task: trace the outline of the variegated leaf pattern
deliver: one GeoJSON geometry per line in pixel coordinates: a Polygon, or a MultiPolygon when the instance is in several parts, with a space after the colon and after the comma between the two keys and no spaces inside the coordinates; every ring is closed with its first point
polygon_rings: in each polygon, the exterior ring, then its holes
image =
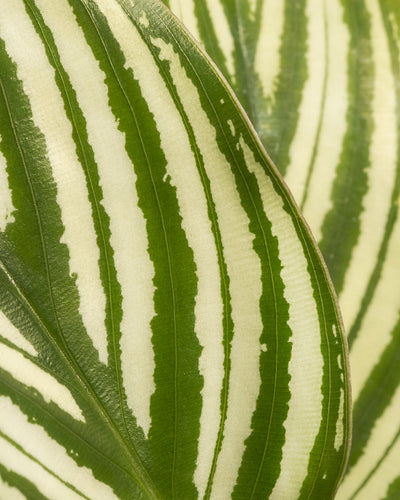
{"type": "Polygon", "coordinates": [[[226,0],[188,1],[170,0],[170,5],[202,43],[229,80],[255,126],[267,150],[284,176],[320,245],[338,294],[349,341],[354,407],[353,442],[348,471],[337,499],[400,499],[400,322],[400,288],[398,275],[400,267],[400,225],[398,210],[400,190],[399,122],[400,90],[400,3],[396,0],[252,0],[237,2],[226,0]]]}
{"type": "Polygon", "coordinates": [[[349,447],[349,398],[346,348],[334,294],[322,260],[300,214],[222,76],[159,0],[1,0],[0,7],[0,402],[0,499],[63,499],[184,499],[332,498],[344,469],[349,447]]]}

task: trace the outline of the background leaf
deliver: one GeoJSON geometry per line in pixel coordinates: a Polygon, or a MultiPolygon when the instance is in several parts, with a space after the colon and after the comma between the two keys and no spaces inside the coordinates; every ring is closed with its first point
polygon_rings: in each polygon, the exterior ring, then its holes
{"type": "Polygon", "coordinates": [[[159,1],[99,0],[2,0],[0,7],[0,171],[1,179],[0,246],[0,496],[8,498],[156,498],[331,498],[345,467],[349,443],[349,397],[346,353],[335,298],[321,258],[299,212],[221,76],[159,1]]]}
{"type": "Polygon", "coordinates": [[[399,463],[400,459],[400,325],[399,321],[400,295],[398,272],[400,265],[400,227],[398,217],[399,185],[399,95],[400,4],[397,0],[261,1],[188,1],[170,0],[170,6],[199,39],[230,81],[256,128],[268,152],[284,176],[318,241],[337,291],[349,340],[354,406],[353,443],[348,472],[337,498],[383,499],[400,497],[399,463]]]}

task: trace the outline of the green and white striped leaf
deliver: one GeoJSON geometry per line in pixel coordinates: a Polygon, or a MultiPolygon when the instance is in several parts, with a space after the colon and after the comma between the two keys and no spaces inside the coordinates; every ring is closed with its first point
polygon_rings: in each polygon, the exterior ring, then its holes
{"type": "Polygon", "coordinates": [[[399,126],[400,86],[400,3],[396,0],[357,0],[247,1],[235,2],[226,0],[188,1],[170,0],[170,5],[202,42],[231,83],[259,133],[267,150],[284,176],[318,241],[338,293],[349,341],[354,405],[353,445],[347,474],[337,498],[378,499],[400,498],[400,322],[400,290],[398,272],[400,268],[400,225],[398,214],[400,187],[399,126]]]}
{"type": "Polygon", "coordinates": [[[1,0],[0,13],[0,498],[96,499],[295,498],[332,498],[344,469],[349,445],[349,399],[346,349],[334,294],[320,255],[296,207],[222,76],[158,0],[1,0]]]}

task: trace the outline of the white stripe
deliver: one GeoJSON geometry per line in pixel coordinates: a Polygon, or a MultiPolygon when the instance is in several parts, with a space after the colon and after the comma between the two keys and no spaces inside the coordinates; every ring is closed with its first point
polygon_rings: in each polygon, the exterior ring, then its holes
{"type": "Polygon", "coordinates": [[[220,395],[223,377],[222,314],[221,283],[216,250],[203,187],[197,169],[194,156],[183,124],[171,97],[149,51],[124,15],[117,18],[112,15],[107,3],[100,2],[103,11],[109,14],[109,22],[125,55],[127,65],[131,67],[155,120],[160,133],[161,145],[167,161],[167,173],[164,180],[175,186],[183,227],[193,252],[197,270],[198,286],[195,308],[195,330],[203,348],[200,360],[200,371],[204,378],[202,410],[197,467],[195,479],[201,497],[205,489],[213,455],[213,445],[218,434],[220,395]],[[141,58],[136,55],[138,50],[141,58]]]}
{"type": "Polygon", "coordinates": [[[60,57],[75,90],[79,104],[85,116],[89,141],[93,149],[98,168],[103,195],[102,203],[110,219],[111,236],[110,241],[118,280],[121,286],[123,315],[121,325],[121,359],[124,383],[129,404],[133,410],[139,424],[147,434],[150,426],[150,398],[154,390],[154,356],[151,340],[152,333],[150,323],[155,313],[153,300],[154,288],[153,283],[154,269],[148,254],[148,241],[144,216],[138,205],[134,169],[125,149],[125,137],[118,129],[118,124],[108,105],[107,88],[104,83],[105,76],[100,69],[89,48],[69,6],[65,1],[54,2],[39,0],[38,5],[42,6],[44,18],[51,29],[59,49],[60,57]]]}
{"type": "MultiPolygon", "coordinates": [[[[349,498],[360,485],[373,468],[377,465],[377,461],[383,456],[386,449],[393,441],[400,426],[400,388],[398,388],[390,404],[386,409],[381,417],[376,421],[369,439],[363,451],[362,455],[354,467],[350,469],[339,489],[337,500],[345,499],[349,498]]],[[[369,499],[373,500],[384,497],[385,490],[392,480],[396,478],[399,474],[400,452],[400,439],[393,448],[373,477],[357,495],[355,498],[359,500],[369,499]]]]}
{"type": "Polygon", "coordinates": [[[82,496],[79,495],[55,478],[36,463],[31,460],[0,436],[0,460],[7,464],[7,468],[12,472],[26,478],[33,483],[42,495],[47,495],[47,498],[53,498],[57,491],[57,499],[74,500],[82,500],[82,496]]]}
{"type": "MultiPolygon", "coordinates": [[[[394,480],[398,480],[400,473],[398,465],[400,462],[400,439],[397,437],[397,441],[384,460],[375,474],[373,475],[364,491],[363,500],[375,500],[378,498],[386,498],[391,484],[394,480]]],[[[399,414],[400,406],[397,406],[397,415],[399,414]]],[[[398,489],[395,494],[398,496],[398,489]]],[[[393,421],[389,425],[393,425],[393,421]]]]}
{"type": "Polygon", "coordinates": [[[284,25],[284,11],[285,1],[264,0],[262,11],[261,30],[256,50],[255,63],[255,68],[260,78],[263,88],[264,96],[268,98],[273,99],[276,88],[276,79],[279,74],[280,68],[280,48],[284,25]]]}
{"type": "MultiPolygon", "coordinates": [[[[380,358],[384,350],[392,338],[391,333],[398,320],[398,310],[400,306],[400,291],[393,273],[400,267],[400,225],[397,219],[391,237],[381,276],[372,301],[363,320],[359,330],[361,333],[357,337],[350,351],[350,363],[352,367],[352,384],[353,400],[356,400],[365,383],[369,377],[370,373],[380,358]]],[[[386,94],[386,88],[391,89],[392,75],[387,75],[387,55],[384,55],[385,50],[390,51],[379,23],[371,18],[373,35],[379,38],[375,43],[383,57],[383,63],[377,56],[375,72],[385,89],[376,89],[376,99],[383,100],[386,94]],[[383,68],[379,68],[382,63],[383,68]]],[[[385,194],[378,203],[385,205],[385,197],[389,200],[388,194],[392,187],[391,180],[386,186],[386,175],[376,172],[380,180],[373,179],[372,187],[379,190],[381,185],[385,187],[385,194]]],[[[376,123],[376,127],[383,132],[384,123],[376,123]]],[[[379,155],[385,155],[386,141],[386,136],[384,140],[385,147],[380,151],[379,155]]],[[[375,228],[375,232],[381,230],[381,221],[375,228]]],[[[351,321],[353,316],[351,310],[347,322],[351,321]]],[[[368,4],[371,10],[375,8],[373,2],[368,4]]],[[[376,148],[378,148],[378,139],[382,140],[379,135],[376,139],[376,148]]],[[[365,270],[360,270],[361,280],[365,270]]],[[[378,205],[370,208],[380,210],[378,205]]],[[[390,144],[391,133],[388,138],[390,144]]],[[[393,154],[389,152],[389,158],[393,154]]],[[[400,203],[398,198],[396,204],[400,203]]]]}
{"type": "Polygon", "coordinates": [[[229,76],[233,81],[235,77],[234,50],[234,41],[230,27],[227,19],[224,10],[221,0],[205,0],[214,28],[219,45],[225,57],[227,69],[229,73],[229,76]]]}
{"type": "Polygon", "coordinates": [[[173,13],[179,18],[190,33],[197,41],[201,41],[200,36],[198,30],[198,20],[195,14],[195,8],[193,0],[170,0],[170,8],[173,13]]]}
{"type": "Polygon", "coordinates": [[[148,21],[147,14],[144,12],[142,12],[142,14],[140,18],[139,17],[139,22],[146,28],[148,28],[149,24],[149,19],[148,21]]]}
{"type": "Polygon", "coordinates": [[[76,420],[84,421],[82,413],[72,396],[69,390],[58,382],[53,376],[43,370],[26,358],[19,352],[5,345],[0,343],[0,350],[1,368],[8,372],[17,380],[28,387],[32,387],[39,392],[47,403],[53,402],[58,405],[61,409],[69,414],[76,420]]]}
{"type": "MultiPolygon", "coordinates": [[[[13,213],[15,210],[12,200],[12,193],[9,184],[8,176],[6,168],[7,168],[6,160],[1,151],[0,152],[0,231],[4,231],[7,225],[15,220],[13,213]]],[[[1,136],[0,139],[1,142],[1,136]]]]}
{"type": "MultiPolygon", "coordinates": [[[[54,69],[48,63],[44,48],[33,27],[21,1],[17,0],[1,0],[0,5],[0,28],[7,50],[17,66],[17,73],[31,104],[34,124],[42,131],[46,141],[49,160],[53,169],[52,173],[57,186],[57,201],[60,206],[63,224],[66,228],[60,241],[67,245],[70,256],[70,272],[77,275],[76,281],[80,296],[79,310],[90,337],[99,353],[100,360],[105,362],[107,358],[107,349],[105,323],[105,298],[100,279],[98,264],[99,254],[84,173],[76,155],[76,146],[72,138],[72,127],[65,114],[64,103],[56,85],[54,69]],[[15,32],[15,26],[19,27],[18,37],[15,32]]],[[[53,3],[48,0],[45,5],[53,3]]]]}
{"type": "MultiPolygon", "coordinates": [[[[345,391],[343,386],[340,390],[340,399],[339,406],[338,417],[336,425],[336,433],[334,445],[335,449],[338,451],[343,444],[345,438],[344,431],[346,423],[345,406],[346,400],[346,396],[345,391]]],[[[344,387],[345,381],[345,373],[343,369],[344,361],[341,354],[337,354],[337,360],[338,366],[340,370],[340,378],[344,387]]],[[[335,325],[332,326],[333,333],[337,340],[340,341],[337,329],[335,325]]]]}
{"type": "Polygon", "coordinates": [[[374,0],[365,2],[370,14],[372,47],[375,72],[374,95],[372,104],[374,125],[370,155],[370,166],[368,170],[368,183],[369,189],[363,201],[364,208],[361,219],[361,232],[357,245],[352,254],[352,259],[345,278],[345,286],[339,298],[345,324],[350,328],[357,314],[366,288],[377,259],[385,228],[388,213],[391,207],[391,191],[395,181],[397,156],[397,125],[395,80],[392,71],[390,56],[390,51],[378,3],[374,0]]]}
{"type": "MultiPolygon", "coordinates": [[[[152,42],[161,49],[160,58],[169,61],[172,78],[186,113],[193,128],[196,140],[203,158],[217,212],[227,270],[229,277],[234,333],[231,349],[231,366],[228,407],[223,443],[218,459],[212,491],[212,498],[219,499],[229,498],[234,486],[244,450],[244,441],[251,432],[251,418],[256,406],[256,402],[260,386],[259,357],[261,351],[259,340],[262,330],[259,306],[261,291],[261,269],[259,260],[253,249],[253,236],[249,231],[249,221],[242,207],[234,178],[230,166],[217,146],[216,133],[201,105],[198,91],[186,74],[174,49],[159,38],[152,42]]],[[[214,446],[216,442],[210,442],[210,446],[214,446]]]]}
{"type": "Polygon", "coordinates": [[[140,39],[135,33],[135,42],[132,44],[132,35],[126,25],[126,32],[129,37],[120,39],[127,61],[139,82],[144,96],[155,119],[161,140],[161,146],[167,161],[167,174],[164,181],[176,187],[176,193],[182,218],[182,225],[190,247],[193,251],[198,281],[198,289],[195,305],[195,330],[203,348],[200,360],[200,372],[204,378],[200,436],[199,440],[198,465],[195,476],[195,481],[199,488],[199,497],[203,495],[206,484],[213,452],[210,442],[218,433],[220,393],[223,376],[223,348],[221,340],[223,334],[222,325],[223,321],[220,274],[215,243],[208,214],[208,209],[201,179],[198,173],[194,156],[184,127],[175,105],[150,54],[144,64],[144,49],[139,63],[132,46],[139,47],[140,39]]]}
{"type": "Polygon", "coordinates": [[[24,351],[33,356],[37,356],[37,352],[31,343],[26,340],[26,339],[4,314],[1,310],[0,312],[0,335],[2,336],[24,351]]]}
{"type": "MultiPolygon", "coordinates": [[[[303,212],[317,240],[321,238],[321,227],[326,213],[330,210],[332,203],[329,195],[335,176],[336,167],[339,161],[343,140],[346,130],[346,115],[348,103],[347,88],[347,61],[349,42],[349,35],[347,27],[343,21],[343,8],[337,0],[333,0],[325,3],[328,34],[328,76],[326,92],[326,99],[321,129],[314,166],[314,171],[310,182],[307,200],[303,208],[303,212]]],[[[303,170],[298,164],[302,157],[301,151],[291,153],[292,168],[290,174],[285,179],[291,187],[301,184],[301,188],[296,194],[300,203],[303,192],[305,178],[303,170]],[[297,177],[296,172],[302,172],[302,178],[297,177]]],[[[301,144],[301,134],[306,133],[308,125],[307,120],[313,113],[313,108],[306,109],[302,107],[300,111],[300,117],[304,116],[304,121],[298,125],[296,134],[299,134],[298,143],[301,144]]],[[[313,40],[310,44],[325,42],[321,40],[313,40]]],[[[313,90],[318,94],[318,89],[313,90]]],[[[310,144],[314,145],[313,139],[310,144]]],[[[309,165],[305,165],[306,170],[309,165]]]]}
{"type": "Polygon", "coordinates": [[[307,201],[302,210],[318,242],[321,236],[321,227],[326,213],[330,210],[332,203],[329,195],[335,176],[336,167],[339,161],[344,137],[346,132],[346,115],[348,108],[347,79],[348,72],[347,63],[350,37],[347,25],[343,21],[344,12],[340,1],[336,0],[325,1],[328,32],[328,78],[326,92],[326,100],[322,125],[313,174],[310,184],[307,201]]]}
{"type": "MultiPolygon", "coordinates": [[[[79,491],[91,498],[110,500],[117,498],[110,487],[94,478],[92,471],[85,467],[78,466],[65,449],[49,436],[43,428],[38,425],[28,422],[28,418],[8,398],[0,396],[0,430],[19,445],[25,451],[50,470],[62,480],[71,484],[79,491]]],[[[25,477],[38,487],[41,493],[49,498],[56,498],[60,500],[82,499],[82,496],[77,494],[47,471],[5,440],[0,438],[0,463],[6,464],[6,467],[25,477]]]]}
{"type": "Polygon", "coordinates": [[[228,120],[227,123],[230,129],[232,136],[235,136],[236,134],[235,126],[234,125],[232,120],[228,120]]]}
{"type": "Polygon", "coordinates": [[[257,0],[248,0],[249,7],[252,15],[254,16],[254,15],[256,8],[257,4],[257,0]]]}
{"type": "Polygon", "coordinates": [[[1,476],[0,479],[0,498],[4,500],[26,500],[26,497],[18,490],[14,487],[9,486],[8,484],[2,481],[1,476]]]}
{"type": "Polygon", "coordinates": [[[308,269],[308,263],[291,217],[285,210],[282,197],[275,189],[270,178],[265,173],[265,169],[256,160],[252,152],[241,137],[240,143],[249,170],[255,174],[261,195],[265,211],[270,221],[273,235],[277,237],[279,250],[279,258],[282,264],[281,276],[284,284],[284,296],[289,305],[289,315],[288,324],[292,333],[290,340],[292,348],[289,370],[290,378],[289,387],[291,395],[288,414],[285,424],[285,440],[281,465],[281,472],[270,498],[280,500],[284,498],[299,498],[303,481],[307,474],[309,455],[322,422],[322,399],[323,359],[321,351],[321,334],[316,303],[308,269]]]}
{"type": "Polygon", "coordinates": [[[340,395],[339,410],[338,417],[336,425],[336,434],[335,438],[334,447],[338,452],[344,441],[344,421],[345,415],[344,411],[345,401],[345,393],[343,387],[340,390],[340,395]]]}
{"type": "Polygon", "coordinates": [[[304,190],[317,132],[323,97],[324,75],[327,63],[326,55],[324,6],[325,2],[321,0],[307,0],[308,31],[307,48],[307,59],[306,63],[308,76],[303,93],[296,133],[291,144],[289,155],[291,163],[287,166],[286,181],[290,187],[296,200],[300,203],[304,190]]]}
{"type": "Polygon", "coordinates": [[[350,353],[350,363],[352,367],[352,384],[353,400],[356,401],[373,368],[379,360],[383,352],[392,339],[392,332],[398,320],[398,311],[400,307],[400,288],[394,275],[400,267],[400,222],[398,218],[393,230],[384,266],[374,297],[360,326],[359,333],[352,346],[350,353]]]}

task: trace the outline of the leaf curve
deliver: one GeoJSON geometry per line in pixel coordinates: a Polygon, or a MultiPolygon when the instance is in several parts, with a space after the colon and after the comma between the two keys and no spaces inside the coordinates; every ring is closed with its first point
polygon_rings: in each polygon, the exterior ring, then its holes
{"type": "Polygon", "coordinates": [[[225,498],[280,498],[282,494],[302,498],[331,498],[344,469],[349,441],[349,400],[345,346],[334,295],[321,258],[298,211],[220,74],[159,1],[62,0],[6,0],[0,4],[0,162],[2,203],[0,245],[1,314],[0,355],[0,464],[0,493],[42,498],[225,498]]]}
{"type": "Polygon", "coordinates": [[[337,291],[349,340],[354,402],[353,449],[346,478],[337,498],[392,498],[400,495],[398,472],[399,452],[399,374],[398,369],[400,300],[397,273],[400,264],[398,208],[399,196],[399,37],[400,7],[397,1],[342,0],[325,2],[309,0],[299,2],[281,1],[206,2],[170,0],[169,5],[198,37],[229,80],[253,122],[267,150],[285,178],[319,243],[337,291]],[[214,33],[215,39],[206,36],[206,30],[214,33]]]}

